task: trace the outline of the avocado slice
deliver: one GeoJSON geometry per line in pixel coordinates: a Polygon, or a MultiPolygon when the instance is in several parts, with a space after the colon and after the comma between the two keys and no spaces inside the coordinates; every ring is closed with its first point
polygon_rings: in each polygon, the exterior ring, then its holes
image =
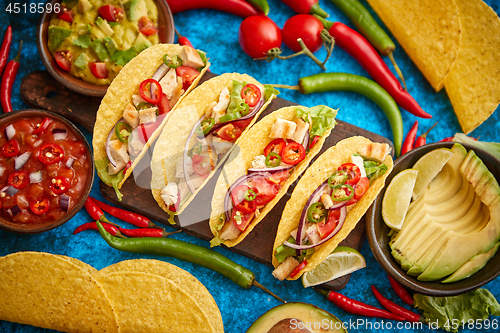
{"type": "Polygon", "coordinates": [[[273,308],[265,313],[252,324],[246,333],[269,333],[306,332],[347,332],[342,327],[342,322],[335,316],[313,305],[299,302],[293,302],[280,305],[273,308]]]}
{"type": "Polygon", "coordinates": [[[138,34],[133,46],[136,51],[140,53],[141,52],[149,47],[153,46],[152,45],[152,43],[148,40],[146,36],[141,33],[138,34]]]}
{"type": "Polygon", "coordinates": [[[63,42],[71,35],[73,31],[70,29],[65,28],[56,26],[49,26],[48,29],[48,39],[49,37],[48,45],[50,50],[53,51],[60,47],[63,42]]]}
{"type": "Polygon", "coordinates": [[[130,0],[124,4],[128,17],[131,21],[137,21],[143,16],[147,16],[147,9],[146,2],[143,0],[130,0]]]}

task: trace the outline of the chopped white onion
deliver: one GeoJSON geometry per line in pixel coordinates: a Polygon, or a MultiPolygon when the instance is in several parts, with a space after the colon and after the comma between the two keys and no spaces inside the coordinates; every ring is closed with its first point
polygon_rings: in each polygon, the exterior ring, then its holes
{"type": "Polygon", "coordinates": [[[75,160],[73,157],[69,157],[66,163],[66,166],[69,168],[71,168],[75,160]]]}
{"type": "Polygon", "coordinates": [[[52,129],[52,133],[55,139],[59,141],[62,140],[64,140],[67,136],[67,131],[64,129],[52,129]]]}
{"type": "Polygon", "coordinates": [[[37,171],[29,174],[30,182],[31,183],[40,183],[42,180],[42,175],[41,171],[37,171]]]}
{"type": "Polygon", "coordinates": [[[11,140],[14,136],[16,132],[16,131],[12,124],[11,124],[6,127],[5,132],[8,139],[9,140],[11,140]]]}
{"type": "Polygon", "coordinates": [[[5,167],[0,165],[0,175],[1,177],[6,169],[5,167]]]}
{"type": "Polygon", "coordinates": [[[21,155],[15,158],[15,169],[16,171],[22,168],[27,161],[29,160],[31,154],[30,152],[26,152],[21,155]]]}

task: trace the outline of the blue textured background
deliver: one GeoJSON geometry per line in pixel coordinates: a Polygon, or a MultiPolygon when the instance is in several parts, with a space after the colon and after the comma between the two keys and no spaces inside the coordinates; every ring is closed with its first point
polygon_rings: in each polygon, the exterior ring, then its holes
{"type": "MultiPolygon", "coordinates": [[[[43,234],[23,236],[0,231],[0,255],[29,250],[68,255],[79,259],[99,269],[122,260],[137,258],[153,258],[167,261],[188,271],[198,278],[211,292],[220,308],[226,332],[243,332],[264,312],[280,303],[255,287],[244,291],[223,277],[204,268],[168,258],[122,253],[109,248],[95,232],[86,232],[73,236],[72,231],[78,226],[91,220],[85,211],[81,211],[71,220],[60,228],[43,234]]],[[[276,60],[270,63],[250,59],[241,49],[238,42],[238,29],[242,18],[230,14],[207,10],[195,10],[174,15],[177,29],[191,40],[195,47],[205,50],[211,59],[213,73],[233,72],[248,73],[263,83],[275,83],[295,85],[300,77],[318,73],[322,70],[309,59],[304,56],[285,61],[276,60]]],[[[428,136],[428,142],[434,142],[461,130],[445,91],[435,92],[399,45],[394,55],[405,76],[409,91],[426,111],[433,115],[433,120],[419,119],[421,133],[437,121],[438,125],[428,136]]],[[[371,131],[391,138],[391,131],[383,113],[374,103],[360,95],[342,92],[302,95],[298,92],[282,90],[281,97],[308,106],[323,104],[339,109],[338,118],[371,131]]],[[[27,107],[20,98],[19,87],[21,80],[27,73],[44,68],[37,52],[35,34],[39,15],[30,13],[10,14],[6,12],[8,1],[0,0],[0,37],[4,34],[7,25],[11,23],[14,33],[14,39],[10,54],[11,58],[16,54],[20,41],[23,40],[22,64],[13,91],[13,108],[18,109],[27,107]]],[[[323,308],[339,317],[344,322],[355,321],[361,317],[351,315],[337,308],[311,289],[304,289],[299,281],[289,282],[278,282],[271,275],[272,269],[224,249],[215,249],[255,272],[257,280],[288,301],[298,301],[307,302],[323,308]]],[[[388,282],[385,273],[375,260],[366,241],[361,251],[367,262],[367,267],[353,274],[349,283],[342,292],[349,297],[375,305],[379,305],[369,289],[372,283],[391,299],[397,299],[388,282]]],[[[367,76],[361,67],[341,49],[336,48],[327,66],[329,72],[343,71],[367,76]]],[[[500,132],[499,111],[471,134],[486,141],[496,141],[500,132]]],[[[281,27],[294,12],[278,0],[268,0],[271,7],[270,17],[281,27]]],[[[47,332],[51,331],[23,325],[0,321],[0,332],[47,332]]],[[[320,5],[331,15],[330,20],[343,22],[354,28],[345,16],[328,1],[322,0],[320,5]]],[[[402,110],[405,134],[417,118],[402,110]]],[[[485,286],[500,300],[500,280],[498,279],[485,286]]],[[[176,234],[175,238],[205,246],[209,244],[184,234],[176,234]]],[[[496,12],[500,14],[500,0],[485,0],[496,12]]],[[[101,199],[96,176],[92,195],[101,199]]],[[[317,52],[318,59],[325,59],[324,49],[317,52]]],[[[291,54],[290,50],[283,45],[285,54],[291,54]]],[[[399,331],[394,329],[378,329],[378,331],[399,331]]],[[[92,139],[91,134],[84,131],[88,140],[92,139]]],[[[373,323],[382,323],[376,319],[368,319],[373,323]]],[[[357,327],[361,331],[370,331],[363,327],[357,327]]],[[[31,0],[31,4],[43,2],[31,0]]],[[[418,332],[409,329],[400,331],[418,332]]],[[[114,219],[123,226],[128,226],[114,219]]]]}

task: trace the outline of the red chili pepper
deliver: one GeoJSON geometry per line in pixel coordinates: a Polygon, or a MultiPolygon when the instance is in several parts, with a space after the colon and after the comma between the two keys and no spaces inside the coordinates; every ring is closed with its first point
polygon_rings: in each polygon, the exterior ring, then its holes
{"type": "Polygon", "coordinates": [[[20,171],[15,171],[9,175],[8,180],[8,184],[13,187],[17,189],[21,189],[27,186],[30,182],[29,175],[27,171],[23,170],[18,170],[20,171]]]}
{"type": "Polygon", "coordinates": [[[20,61],[22,45],[22,41],[21,41],[18,53],[15,58],[8,63],[3,74],[0,89],[0,102],[3,112],[10,112],[14,109],[12,109],[11,99],[12,89],[18,70],[20,66],[20,61]]]}
{"type": "Polygon", "coordinates": [[[410,151],[414,148],[415,144],[415,140],[418,128],[418,121],[419,120],[415,121],[412,127],[409,132],[408,132],[404,142],[403,143],[401,150],[401,155],[402,155],[410,151]]]}
{"type": "Polygon", "coordinates": [[[307,265],[307,260],[304,259],[290,274],[290,278],[293,278],[298,275],[303,268],[307,265]]]}
{"type": "Polygon", "coordinates": [[[49,210],[50,206],[50,204],[47,198],[45,197],[44,197],[40,200],[30,201],[30,208],[33,213],[37,215],[41,215],[45,213],[49,210]]]}
{"type": "Polygon", "coordinates": [[[178,37],[178,44],[183,45],[189,46],[193,48],[195,48],[194,47],[187,37],[181,35],[175,27],[175,31],[178,37]]]}
{"type": "Polygon", "coordinates": [[[375,286],[372,285],[371,288],[373,293],[382,306],[384,307],[392,313],[398,315],[402,317],[406,320],[412,322],[423,322],[424,318],[420,315],[409,310],[393,302],[385,297],[377,290],[375,286]]]}
{"type": "Polygon", "coordinates": [[[439,141],[440,142],[452,142],[454,138],[453,136],[451,137],[447,137],[439,141]]]}
{"type": "Polygon", "coordinates": [[[38,135],[43,133],[50,123],[51,122],[50,118],[46,117],[46,119],[45,117],[39,125],[38,123],[38,127],[33,131],[33,134],[38,135]]]}
{"type": "Polygon", "coordinates": [[[339,22],[335,22],[329,30],[330,35],[334,37],[336,45],[345,50],[350,55],[359,62],[362,67],[366,70],[374,80],[387,91],[401,107],[418,117],[425,118],[431,118],[432,116],[425,112],[407,91],[404,90],[400,82],[391,71],[371,44],[359,33],[345,25],[339,22]]]}
{"type": "Polygon", "coordinates": [[[319,6],[318,0],[280,0],[285,4],[295,11],[296,13],[301,14],[316,14],[326,18],[326,17],[330,16],[319,6]]]}
{"type": "Polygon", "coordinates": [[[119,228],[120,232],[124,235],[130,237],[150,237],[165,238],[173,234],[181,232],[181,230],[176,231],[172,232],[166,232],[165,230],[156,228],[147,228],[131,229],[127,229],[119,228]]]}
{"type": "Polygon", "coordinates": [[[10,25],[9,25],[5,33],[2,45],[0,49],[0,77],[2,73],[4,68],[7,63],[9,53],[11,44],[12,42],[12,29],[10,25]]]}
{"type": "Polygon", "coordinates": [[[157,81],[153,79],[146,79],[140,83],[139,89],[140,95],[146,102],[155,105],[160,104],[163,95],[162,88],[158,81],[157,81]],[[149,92],[150,90],[147,86],[148,84],[153,85],[155,86],[156,90],[154,93],[155,96],[150,96],[149,92]]]}
{"type": "Polygon", "coordinates": [[[19,151],[19,146],[16,140],[12,139],[11,138],[3,147],[3,155],[6,157],[13,157],[18,155],[19,151]]]}
{"type": "Polygon", "coordinates": [[[415,143],[414,149],[415,148],[422,146],[426,144],[426,138],[428,134],[437,124],[436,122],[432,127],[431,127],[423,134],[418,137],[415,143]]]}
{"type": "Polygon", "coordinates": [[[318,141],[319,141],[320,137],[319,135],[316,135],[312,141],[309,146],[309,149],[311,149],[315,146],[318,141]]]}
{"type": "Polygon", "coordinates": [[[359,315],[370,317],[381,318],[393,320],[403,321],[404,318],[387,311],[378,308],[349,298],[341,294],[334,291],[329,291],[313,288],[321,293],[326,296],[328,300],[335,304],[338,307],[349,313],[359,315]]]}
{"type": "Polygon", "coordinates": [[[100,209],[90,196],[89,196],[86,201],[84,206],[87,212],[91,217],[94,221],[109,222],[104,215],[103,211],[100,209]]]}
{"type": "Polygon", "coordinates": [[[391,285],[396,294],[398,295],[403,302],[411,306],[413,306],[413,299],[409,292],[406,289],[406,288],[390,276],[388,274],[388,278],[391,285]]]}
{"type": "MultiPolygon", "coordinates": [[[[86,230],[97,230],[98,232],[98,228],[96,222],[90,222],[83,224],[76,228],[73,233],[74,235],[86,230]]],[[[111,224],[101,222],[102,225],[106,231],[114,236],[120,237],[124,237],[119,230],[119,228],[111,224]]]]}
{"type": "Polygon", "coordinates": [[[62,147],[57,144],[53,143],[48,143],[43,145],[39,148],[38,155],[38,160],[44,164],[47,165],[55,163],[57,163],[63,160],[64,156],[64,151],[62,147]]]}
{"type": "Polygon", "coordinates": [[[305,158],[306,153],[304,147],[300,144],[296,142],[289,142],[283,149],[280,155],[282,159],[283,162],[290,165],[296,165],[304,160],[305,158]]]}
{"type": "Polygon", "coordinates": [[[246,1],[242,0],[213,0],[209,1],[203,0],[167,0],[170,9],[173,14],[194,9],[212,9],[230,13],[238,16],[245,17],[262,14],[258,10],[254,8],[251,4],[246,1]]]}
{"type": "Polygon", "coordinates": [[[66,193],[69,189],[69,183],[67,179],[62,176],[58,176],[52,179],[50,187],[53,193],[58,195],[66,193]]]}
{"type": "Polygon", "coordinates": [[[120,208],[111,206],[94,198],[90,199],[101,209],[113,216],[122,220],[138,227],[145,228],[155,228],[164,229],[159,227],[146,217],[132,212],[130,212],[120,208]]]}

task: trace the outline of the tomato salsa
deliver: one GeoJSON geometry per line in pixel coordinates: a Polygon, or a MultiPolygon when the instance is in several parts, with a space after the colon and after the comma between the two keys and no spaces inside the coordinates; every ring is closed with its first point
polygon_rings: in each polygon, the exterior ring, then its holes
{"type": "Polygon", "coordinates": [[[15,223],[26,224],[44,224],[59,220],[78,204],[87,188],[91,177],[92,167],[86,146],[72,128],[55,118],[41,116],[20,118],[5,123],[0,126],[0,216],[15,223]]]}

